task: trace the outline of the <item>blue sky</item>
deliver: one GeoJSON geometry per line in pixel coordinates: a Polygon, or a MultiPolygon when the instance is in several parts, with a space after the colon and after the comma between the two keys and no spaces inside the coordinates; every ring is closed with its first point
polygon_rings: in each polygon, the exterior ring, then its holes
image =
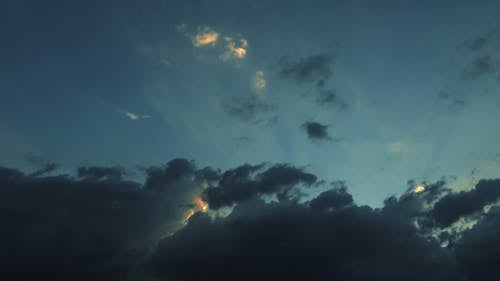
{"type": "Polygon", "coordinates": [[[288,163],[305,168],[328,181],[345,180],[356,201],[362,204],[380,205],[383,199],[404,189],[408,179],[432,182],[446,175],[457,189],[472,185],[475,180],[497,176],[500,169],[500,125],[500,3],[496,1],[373,1],[150,1],[51,1],[26,1],[0,2],[0,30],[2,37],[0,78],[0,165],[36,170],[25,155],[36,155],[60,165],[60,170],[69,171],[81,165],[118,165],[128,168],[164,163],[175,157],[194,159],[198,165],[227,169],[246,163],[288,163]],[[311,137],[302,125],[308,121],[325,125],[329,138],[311,137]]]}

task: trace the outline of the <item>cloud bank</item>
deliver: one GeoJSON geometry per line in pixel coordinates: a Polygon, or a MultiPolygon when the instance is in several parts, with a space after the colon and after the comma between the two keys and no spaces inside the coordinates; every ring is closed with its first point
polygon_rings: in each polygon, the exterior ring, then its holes
{"type": "Polygon", "coordinates": [[[494,280],[500,273],[496,265],[500,260],[500,243],[497,235],[500,231],[500,179],[482,180],[474,188],[456,193],[444,180],[433,183],[410,183],[404,195],[389,197],[379,209],[356,205],[344,182],[333,182],[329,190],[324,181],[304,169],[285,164],[246,164],[224,171],[212,167],[198,168],[193,161],[179,158],[160,166],[152,166],[145,170],[146,181],[142,184],[124,179],[126,171],[119,167],[80,167],[76,175],[32,176],[15,169],[0,168],[0,248],[1,280],[187,280],[368,280],[434,280],[438,281],[473,280],[494,280]],[[453,226],[466,219],[476,222],[469,228],[459,231],[453,226]],[[323,188],[323,192],[312,198],[303,195],[311,188],[323,188]],[[233,210],[223,216],[217,211],[224,206],[232,206],[233,210]]]}

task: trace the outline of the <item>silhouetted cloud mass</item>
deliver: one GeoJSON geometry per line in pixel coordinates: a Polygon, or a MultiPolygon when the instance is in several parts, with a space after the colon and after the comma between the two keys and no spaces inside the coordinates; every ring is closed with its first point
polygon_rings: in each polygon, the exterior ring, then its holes
{"type": "Polygon", "coordinates": [[[2,280],[205,280],[402,280],[471,281],[494,280],[498,274],[500,218],[500,179],[482,180],[472,189],[455,193],[444,180],[433,183],[416,183],[410,180],[408,190],[402,195],[388,198],[380,209],[357,205],[343,181],[331,182],[331,188],[308,200],[301,196],[308,186],[325,187],[325,181],[299,168],[286,164],[246,164],[224,171],[211,167],[197,168],[193,161],[178,157],[161,166],[147,168],[145,184],[123,180],[121,167],[80,167],[78,175],[32,176],[15,169],[0,167],[0,276],[2,280]],[[186,212],[194,206],[193,199],[201,197],[208,201],[210,211],[190,214],[186,223],[186,212]],[[474,219],[476,223],[465,229],[452,228],[454,223],[463,219],[474,219]],[[225,215],[215,215],[224,205],[234,207],[225,215]]]}
{"type": "Polygon", "coordinates": [[[246,164],[227,171],[222,174],[218,187],[209,187],[204,192],[204,196],[209,204],[210,208],[215,209],[226,206],[230,206],[236,203],[242,202],[263,194],[275,194],[281,192],[286,192],[295,185],[302,183],[309,185],[313,184],[317,179],[315,175],[305,172],[300,169],[284,164],[278,164],[265,169],[265,165],[250,165],[246,164]]]}
{"type": "Polygon", "coordinates": [[[470,215],[482,210],[484,206],[496,202],[500,197],[500,180],[482,180],[472,190],[449,194],[442,198],[434,207],[432,216],[442,226],[448,226],[462,217],[470,215]]]}

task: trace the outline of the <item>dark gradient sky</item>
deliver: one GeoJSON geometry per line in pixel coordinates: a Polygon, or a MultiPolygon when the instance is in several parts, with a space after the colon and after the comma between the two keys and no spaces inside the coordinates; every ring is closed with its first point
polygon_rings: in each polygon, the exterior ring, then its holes
{"type": "Polygon", "coordinates": [[[482,267],[499,261],[500,246],[493,234],[499,229],[498,208],[500,163],[500,1],[418,1],[305,1],[291,0],[262,1],[84,0],[0,0],[0,187],[3,194],[0,216],[8,224],[0,242],[8,250],[0,259],[25,281],[22,264],[34,264],[55,246],[61,250],[48,258],[39,277],[54,278],[55,267],[68,266],[57,278],[90,280],[235,280],[280,280],[288,275],[301,280],[490,280],[496,273],[482,267]],[[493,245],[491,253],[472,254],[484,241],[493,245]],[[207,247],[202,259],[193,247],[207,247]],[[297,269],[284,276],[278,273],[289,267],[297,269]],[[222,264],[227,264],[227,274],[218,276],[222,264]],[[382,254],[391,249],[401,249],[392,256],[382,254]],[[311,257],[311,263],[301,263],[300,256],[311,257]],[[253,236],[262,237],[263,244],[253,243],[253,236]],[[193,266],[205,273],[188,273],[193,266]],[[197,239],[199,232],[207,233],[206,239],[197,239]],[[346,233],[363,233],[350,239],[346,233]],[[425,192],[413,192],[420,184],[425,192]],[[373,241],[366,243],[368,233],[373,235],[373,241]],[[253,270],[244,266],[252,260],[253,270]]]}

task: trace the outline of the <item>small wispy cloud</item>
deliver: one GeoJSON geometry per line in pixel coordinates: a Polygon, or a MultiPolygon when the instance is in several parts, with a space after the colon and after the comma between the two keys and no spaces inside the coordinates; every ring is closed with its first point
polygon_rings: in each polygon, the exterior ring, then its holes
{"type": "Polygon", "coordinates": [[[150,115],[144,114],[140,114],[124,110],[118,110],[116,111],[122,114],[128,118],[128,119],[136,121],[136,120],[147,119],[153,117],[150,115]]]}

